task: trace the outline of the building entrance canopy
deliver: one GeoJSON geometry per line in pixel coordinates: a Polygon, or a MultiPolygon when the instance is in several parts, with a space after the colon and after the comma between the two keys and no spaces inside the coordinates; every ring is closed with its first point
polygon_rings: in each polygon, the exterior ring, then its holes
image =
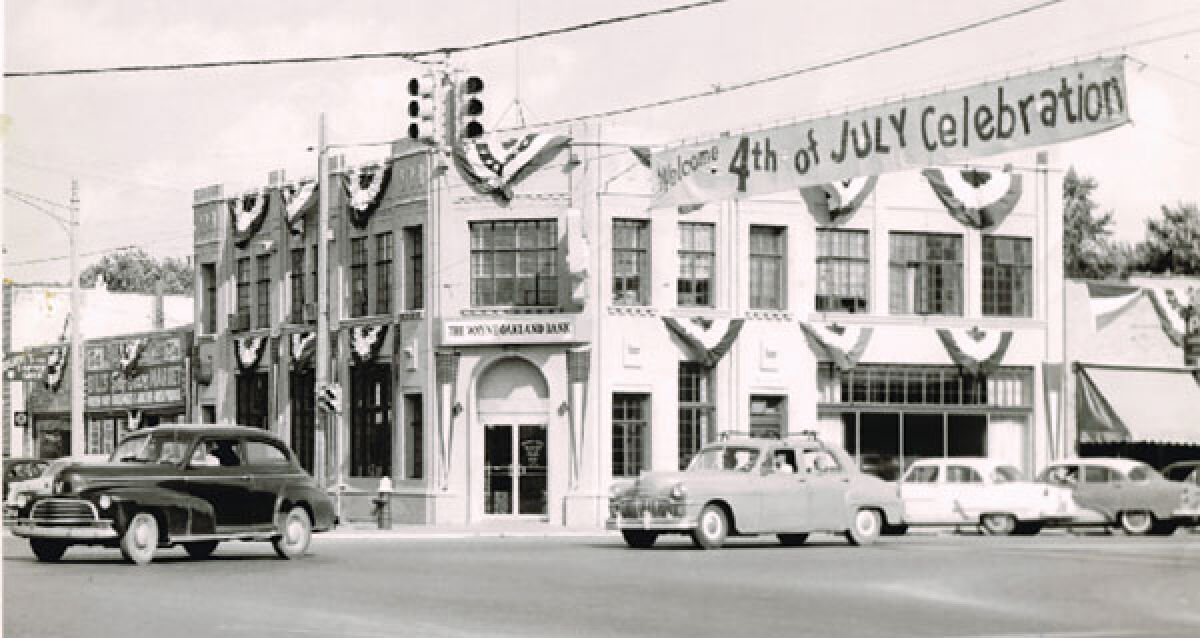
{"type": "Polygon", "coordinates": [[[1077,402],[1078,438],[1080,443],[1146,442],[1200,445],[1200,383],[1197,372],[1185,369],[1116,367],[1082,365],[1077,368],[1077,402]]]}

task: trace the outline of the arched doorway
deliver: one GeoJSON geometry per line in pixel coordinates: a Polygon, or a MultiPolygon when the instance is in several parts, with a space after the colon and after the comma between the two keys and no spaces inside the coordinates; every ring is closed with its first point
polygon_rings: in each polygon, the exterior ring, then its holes
{"type": "Polygon", "coordinates": [[[548,461],[547,428],[549,417],[549,394],[547,382],[541,372],[526,360],[516,357],[507,357],[490,364],[477,381],[477,412],[483,433],[482,503],[484,516],[520,516],[544,518],[547,514],[548,461]]]}

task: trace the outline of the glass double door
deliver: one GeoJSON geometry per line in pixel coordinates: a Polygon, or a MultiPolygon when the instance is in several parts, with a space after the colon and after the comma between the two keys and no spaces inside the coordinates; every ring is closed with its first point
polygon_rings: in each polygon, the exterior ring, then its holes
{"type": "Polygon", "coordinates": [[[485,424],[484,429],[484,513],[490,515],[546,516],[547,512],[547,429],[545,424],[485,424]]]}

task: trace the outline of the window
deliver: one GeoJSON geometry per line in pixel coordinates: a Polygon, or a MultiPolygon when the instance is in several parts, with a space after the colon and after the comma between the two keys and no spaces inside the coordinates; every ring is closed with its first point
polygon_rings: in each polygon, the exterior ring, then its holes
{"type": "Polygon", "coordinates": [[[391,395],[391,365],[373,364],[353,366],[351,376],[350,453],[350,476],[377,478],[384,476],[392,476],[391,395]]]}
{"type": "Polygon", "coordinates": [[[937,482],[939,467],[935,465],[926,465],[924,466],[916,466],[910,471],[904,479],[905,483],[933,483],[937,482]]]}
{"type": "Polygon", "coordinates": [[[963,274],[962,241],[960,236],[911,233],[891,233],[890,238],[890,313],[897,314],[963,315],[963,274]]]}
{"type": "Polygon", "coordinates": [[[1121,475],[1117,472],[1107,467],[1086,465],[1083,468],[1083,480],[1087,483],[1096,483],[1115,482],[1121,480],[1121,475]]]}
{"type": "Polygon", "coordinates": [[[711,430],[715,408],[713,404],[711,382],[711,369],[700,363],[682,361],[679,365],[678,390],[679,411],[678,428],[678,442],[679,470],[686,469],[693,456],[714,436],[711,430]]]}
{"type": "Polygon", "coordinates": [[[637,477],[642,471],[647,469],[649,430],[650,398],[648,394],[622,394],[618,393],[613,395],[612,413],[612,477],[637,477]]]}
{"type": "Polygon", "coordinates": [[[319,263],[319,259],[317,251],[317,245],[313,244],[310,249],[312,257],[311,262],[311,296],[314,306],[320,298],[318,278],[319,263]]]}
{"type": "Polygon", "coordinates": [[[216,333],[217,301],[216,264],[201,264],[200,271],[202,294],[201,307],[203,332],[210,334],[216,333]]]}
{"type": "Polygon", "coordinates": [[[957,406],[982,405],[1011,408],[1029,408],[1033,406],[1032,369],[1013,367],[998,368],[988,376],[964,374],[963,370],[954,366],[861,364],[850,370],[838,371],[831,364],[823,363],[818,368],[818,400],[822,403],[848,403],[902,405],[957,406]]]}
{"type": "Polygon", "coordinates": [[[271,280],[270,255],[260,255],[256,257],[257,283],[257,292],[256,296],[257,306],[257,321],[256,325],[260,328],[268,328],[271,324],[270,309],[271,289],[271,280]]]}
{"type": "Polygon", "coordinates": [[[1152,476],[1156,473],[1152,468],[1146,465],[1136,465],[1129,471],[1128,476],[1129,480],[1140,482],[1150,480],[1152,476]]]}
{"type": "MultiPolygon", "coordinates": [[[[215,461],[214,465],[222,467],[237,467],[243,465],[240,449],[240,441],[236,439],[204,439],[198,445],[194,454],[199,454],[200,450],[204,449],[204,457],[210,457],[215,461]]],[[[208,464],[208,461],[202,460],[201,464],[208,464]]]]}
{"type": "Polygon", "coordinates": [[[236,264],[236,289],[237,287],[236,312],[240,315],[249,316],[251,308],[251,274],[250,270],[251,266],[249,258],[239,258],[236,264]]]}
{"type": "Polygon", "coordinates": [[[423,479],[423,397],[419,394],[405,395],[405,410],[407,421],[404,437],[404,454],[406,474],[407,479],[423,479]]]}
{"type": "Polygon", "coordinates": [[[305,302],[304,286],[305,268],[305,247],[301,247],[291,250],[291,261],[289,274],[291,295],[291,301],[290,314],[292,323],[304,323],[303,307],[305,302]]]}
{"type": "Polygon", "coordinates": [[[558,232],[556,220],[521,220],[497,222],[474,222],[470,224],[472,248],[472,306],[557,306],[557,292],[558,232]]]}
{"type": "Polygon", "coordinates": [[[819,311],[863,312],[869,311],[869,261],[868,232],[860,230],[817,229],[817,256],[816,261],[817,273],[815,309],[819,311]]]}
{"type": "Polygon", "coordinates": [[[976,469],[970,467],[955,465],[948,465],[947,470],[946,482],[951,483],[983,483],[982,477],[976,469]]]}
{"type": "Polygon", "coordinates": [[[751,226],[749,236],[749,270],[750,307],[757,309],[783,309],[785,305],[785,256],[786,236],[784,227],[751,226]]]}
{"type": "Polygon", "coordinates": [[[1032,241],[1027,238],[1016,238],[985,236],[983,240],[982,290],[983,294],[982,311],[985,316],[1032,317],[1032,241]]]}
{"type": "Polygon", "coordinates": [[[351,252],[350,271],[350,317],[356,317],[366,316],[368,312],[368,253],[367,238],[352,238],[350,248],[351,252]]]}
{"type": "Polygon", "coordinates": [[[423,231],[422,226],[411,226],[404,229],[407,260],[407,269],[405,274],[406,308],[410,310],[423,309],[423,231]]]}
{"type": "Polygon", "coordinates": [[[236,388],[237,418],[239,424],[252,427],[266,429],[268,422],[268,375],[264,372],[247,371],[237,374],[236,388]]]}
{"type": "Polygon", "coordinates": [[[612,255],[613,265],[612,299],[614,305],[646,305],[650,303],[650,263],[649,258],[650,220],[620,219],[613,219],[612,255]]]}
{"type": "Polygon", "coordinates": [[[782,438],[786,432],[785,421],[785,412],[786,398],[781,396],[750,396],[749,436],[760,438],[782,438]]]}
{"type": "Polygon", "coordinates": [[[285,452],[273,444],[262,441],[246,441],[244,449],[246,457],[247,464],[270,465],[285,465],[289,464],[289,460],[285,452]]]}
{"type": "Polygon", "coordinates": [[[310,368],[290,371],[289,388],[291,419],[291,436],[290,445],[300,465],[311,474],[314,470],[314,455],[316,424],[315,401],[315,372],[310,368]]]}
{"type": "Polygon", "coordinates": [[[677,281],[677,306],[712,306],[714,303],[712,290],[715,259],[715,228],[712,223],[680,223],[679,273],[677,281]]]}
{"type": "Polygon", "coordinates": [[[392,264],[394,257],[394,242],[392,232],[376,234],[375,266],[376,284],[375,310],[377,314],[387,314],[391,312],[392,287],[392,264]]]}

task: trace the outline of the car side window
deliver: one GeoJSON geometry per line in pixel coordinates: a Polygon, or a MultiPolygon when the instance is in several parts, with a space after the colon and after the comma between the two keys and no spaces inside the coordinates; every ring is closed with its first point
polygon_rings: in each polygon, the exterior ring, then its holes
{"type": "Polygon", "coordinates": [[[202,440],[194,451],[190,463],[194,466],[238,467],[244,464],[239,450],[239,440],[232,439],[208,439],[202,440]]]}
{"type": "Polygon", "coordinates": [[[1140,465],[1131,469],[1128,476],[1129,480],[1133,481],[1142,482],[1149,480],[1153,474],[1153,469],[1148,466],[1140,465]]]}
{"type": "Polygon", "coordinates": [[[965,466],[949,465],[947,468],[947,482],[952,483],[983,483],[982,476],[973,468],[965,466]]]}
{"type": "Polygon", "coordinates": [[[1102,483],[1120,480],[1120,475],[1106,467],[1100,466],[1089,466],[1084,466],[1084,477],[1083,479],[1085,483],[1102,483]]]}
{"type": "Polygon", "coordinates": [[[936,483],[939,472],[939,467],[935,465],[925,465],[923,466],[915,466],[908,474],[905,478],[905,483],[936,483]]]}
{"type": "Polygon", "coordinates": [[[273,444],[263,441],[259,441],[252,440],[246,442],[245,446],[246,458],[248,463],[254,465],[284,465],[288,464],[288,457],[284,452],[273,444]]]}
{"type": "Polygon", "coordinates": [[[772,452],[772,464],[764,464],[764,467],[771,467],[773,471],[782,474],[792,474],[796,473],[796,461],[795,450],[789,449],[777,449],[772,452]]]}
{"type": "Polygon", "coordinates": [[[991,477],[993,483],[1001,483],[1012,482],[1021,480],[1021,473],[1016,467],[1009,465],[1002,465],[995,468],[992,473],[991,477]]]}

